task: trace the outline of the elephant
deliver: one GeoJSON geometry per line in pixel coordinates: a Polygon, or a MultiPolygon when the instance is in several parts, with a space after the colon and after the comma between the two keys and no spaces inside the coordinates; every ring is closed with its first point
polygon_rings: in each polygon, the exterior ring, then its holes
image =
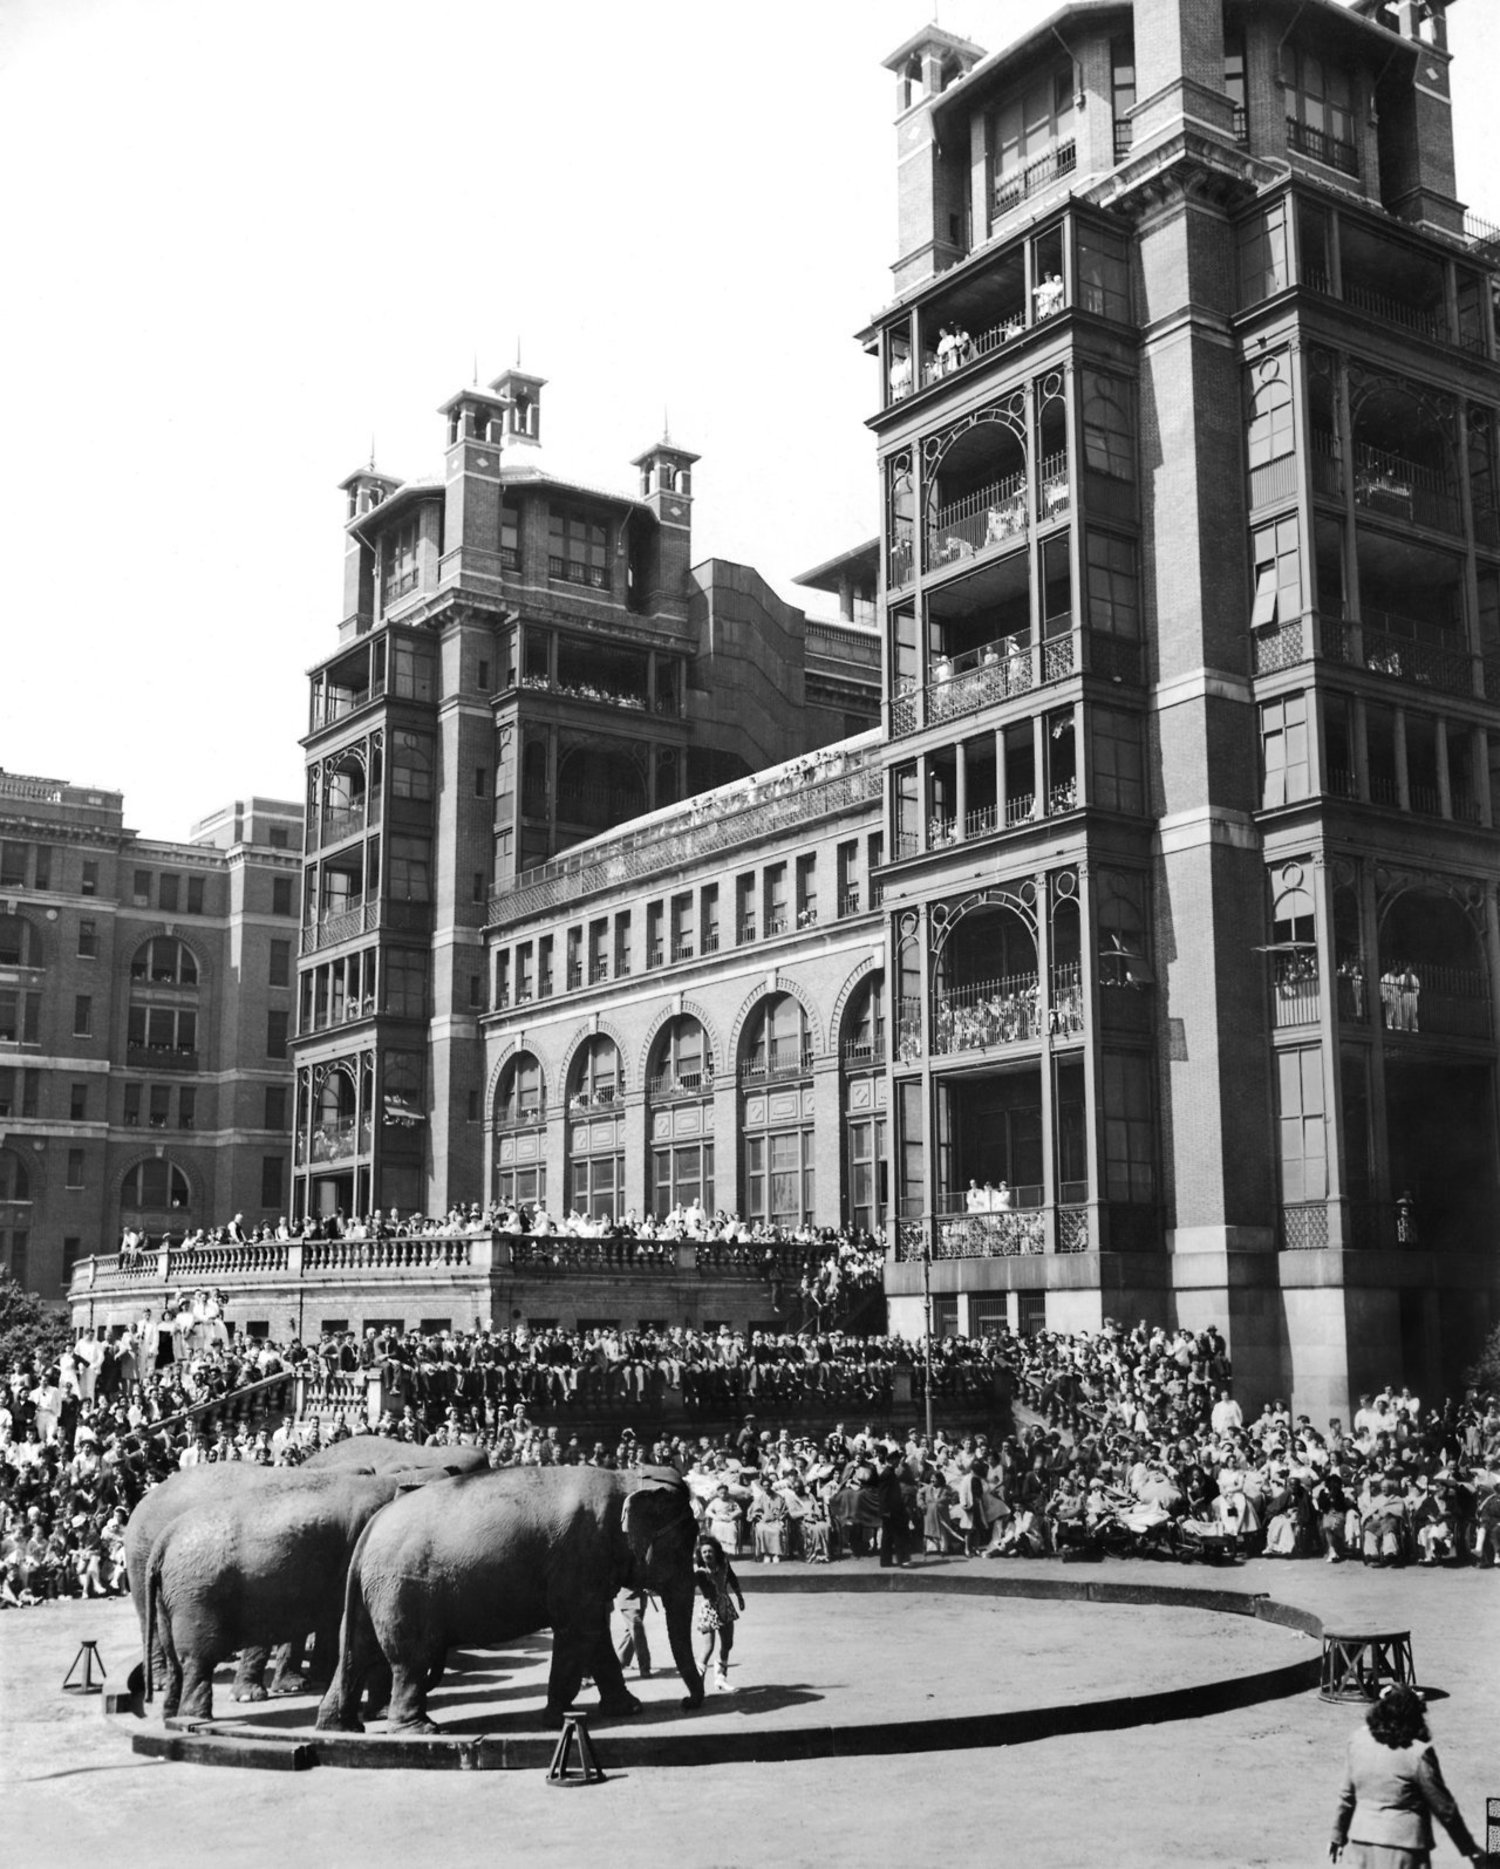
{"type": "Polygon", "coordinates": [[[686,1485],[675,1469],[650,1467],[627,1472],[573,1467],[509,1467],[441,1482],[397,1500],[365,1529],[350,1565],[337,1671],[317,1713],[319,1729],[359,1731],[356,1706],[365,1679],[385,1660],[393,1674],[388,1730],[393,1733],[440,1733],[426,1711],[426,1694],[450,1646],[494,1647],[550,1626],[554,1634],[547,1706],[549,1720],[560,1723],[587,1673],[599,1684],[601,1710],[618,1716],[640,1706],[626,1688],[608,1624],[617,1590],[627,1585],[653,1590],[662,1599],[674,1661],[688,1692],[684,1706],[701,1706],[704,1689],[692,1646],[694,1518],[686,1485]]]}
{"type": "MultiPolygon", "coordinates": [[[[242,1463],[199,1465],[176,1472],[144,1495],[131,1514],[123,1537],[127,1577],[141,1635],[143,1661],[132,1669],[128,1683],[131,1693],[142,1693],[146,1677],[145,1660],[150,1659],[155,1672],[166,1670],[166,1657],[148,1629],[147,1581],[152,1553],[161,1537],[181,1518],[195,1510],[210,1508],[260,1487],[273,1477],[275,1470],[242,1463]]],[[[241,1652],[232,1698],[248,1700],[264,1699],[267,1693],[261,1679],[269,1650],[257,1644],[241,1652]]]]}
{"type": "MultiPolygon", "coordinates": [[[[265,1470],[247,1485],[225,1487],[217,1498],[208,1490],[160,1530],[150,1550],[145,1573],[145,1692],[152,1698],[157,1644],[165,1662],[164,1714],[211,1719],[214,1667],[238,1651],[258,1651],[317,1632],[322,1656],[334,1655],[348,1564],[358,1538],[375,1515],[405,1490],[451,1477],[441,1468],[386,1473],[265,1470]]],[[[265,1698],[258,1685],[243,1698],[265,1698]]]]}
{"type": "Polygon", "coordinates": [[[370,1433],[361,1433],[323,1448],[304,1462],[301,1470],[360,1469],[382,1473],[400,1469],[440,1468],[451,1474],[488,1469],[488,1456],[482,1447],[417,1445],[370,1433]]]}

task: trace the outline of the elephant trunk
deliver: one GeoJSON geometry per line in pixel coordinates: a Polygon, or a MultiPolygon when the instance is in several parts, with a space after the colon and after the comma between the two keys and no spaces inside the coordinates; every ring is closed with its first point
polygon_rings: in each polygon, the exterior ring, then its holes
{"type": "Polygon", "coordinates": [[[704,1690],[703,1678],[697,1666],[692,1639],[692,1620],[696,1594],[693,1582],[689,1579],[662,1592],[662,1602],[673,1659],[691,1701],[695,1703],[702,1701],[704,1690]]]}

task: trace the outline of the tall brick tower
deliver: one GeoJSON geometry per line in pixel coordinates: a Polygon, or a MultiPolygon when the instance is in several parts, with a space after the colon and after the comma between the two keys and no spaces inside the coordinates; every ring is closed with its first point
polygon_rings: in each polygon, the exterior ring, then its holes
{"type": "Polygon", "coordinates": [[[990,57],[929,30],[898,50],[898,298],[866,335],[880,366],[888,764],[892,1171],[900,1222],[892,1317],[915,1305],[929,1254],[941,1315],[968,1329],[1139,1316],[1224,1329],[1250,1393],[1293,1392],[1311,1412],[1342,1412],[1360,1386],[1397,1368],[1428,1393],[1455,1379],[1495,1310],[1497,1193],[1495,807],[1490,777],[1500,691],[1500,387],[1493,316],[1495,237],[1455,199],[1444,6],[1407,0],[1141,0],[1072,9],[990,57]],[[972,1225],[963,1189],[1004,1176],[1015,1218],[972,1225]]]}

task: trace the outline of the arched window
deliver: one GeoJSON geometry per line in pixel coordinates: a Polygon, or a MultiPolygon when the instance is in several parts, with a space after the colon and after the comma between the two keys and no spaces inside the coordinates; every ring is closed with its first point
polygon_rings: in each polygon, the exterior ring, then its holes
{"type": "Polygon", "coordinates": [[[1252,396],[1252,408],[1248,434],[1248,463],[1251,470],[1292,453],[1294,444],[1294,423],[1291,391],[1281,358],[1272,358],[1257,366],[1252,396]]]}
{"type": "Polygon", "coordinates": [[[618,1100],[624,1090],[618,1050],[611,1039],[598,1034],[582,1045],[570,1069],[568,1088],[568,1184],[570,1207],[586,1217],[613,1220],[624,1197],[623,1113],[618,1100]]]}
{"type": "Polygon", "coordinates": [[[13,1202],[29,1202],[31,1198],[29,1171],[23,1158],[17,1152],[7,1149],[0,1149],[0,1203],[13,1202]]]}
{"type": "Polygon", "coordinates": [[[546,1199],[546,1168],[543,1153],[545,1138],[546,1098],[545,1081],[539,1060],[530,1052],[520,1052],[505,1065],[496,1091],[492,1117],[494,1136],[492,1197],[501,1204],[533,1205],[546,1199]]]}
{"type": "Polygon", "coordinates": [[[568,1099],[570,1111],[610,1107],[616,1104],[623,1092],[623,1081],[618,1050],[612,1040],[603,1036],[594,1036],[581,1047],[571,1068],[568,1099]]]}
{"type": "Polygon", "coordinates": [[[713,1122],[714,1057],[708,1035],[699,1020],[686,1013],[668,1022],[652,1045],[648,1066],[647,1093],[650,1106],[648,1179],[651,1209],[657,1218],[665,1218],[674,1208],[698,1202],[710,1212],[715,1204],[713,1122]]]}
{"type": "Polygon", "coordinates": [[[186,1209],[189,1202],[189,1191],[186,1177],[176,1165],[166,1158],[152,1158],[140,1162],[126,1174],[122,1188],[122,1208],[128,1212],[139,1211],[158,1213],[186,1209]]]}
{"type": "Polygon", "coordinates": [[[192,952],[184,943],[170,936],[157,936],[149,940],[138,949],[131,963],[131,980],[156,985],[196,986],[198,982],[197,962],[192,952]]]}
{"type": "Polygon", "coordinates": [[[811,1073],[812,1045],[807,1016],[799,1002],[789,994],[770,994],[759,1004],[747,1024],[740,1063],[744,1195],[741,1209],[747,1218],[775,1226],[795,1227],[813,1218],[814,1152],[809,1093],[790,1082],[811,1073]]]}
{"type": "Polygon", "coordinates": [[[885,1054],[884,993],[884,973],[876,972],[868,976],[855,990],[850,999],[844,1020],[841,1047],[841,1057],[846,1067],[858,1068],[883,1063],[885,1054]]]}
{"type": "Polygon", "coordinates": [[[0,916],[0,966],[13,967],[39,968],[43,965],[41,940],[38,932],[26,918],[12,915],[0,916]]]}
{"type": "Polygon", "coordinates": [[[700,1022],[690,1015],[683,1015],[669,1022],[653,1046],[648,1077],[648,1093],[653,1103],[683,1096],[698,1097],[713,1091],[714,1061],[706,1032],[700,1022]]]}
{"type": "Polygon", "coordinates": [[[540,1122],[545,1119],[546,1111],[545,1085],[541,1066],[536,1057],[528,1052],[520,1052],[509,1062],[502,1073],[495,1101],[494,1120],[497,1127],[540,1122]]]}
{"type": "Polygon", "coordinates": [[[789,994],[775,994],[762,1001],[748,1023],[742,1054],[741,1081],[754,1082],[802,1075],[811,1070],[812,1050],[808,1018],[800,1003],[789,994]]]}
{"type": "Polygon", "coordinates": [[[429,800],[432,795],[432,764],[431,743],[427,736],[397,730],[392,736],[391,767],[391,794],[394,799],[429,800]]]}

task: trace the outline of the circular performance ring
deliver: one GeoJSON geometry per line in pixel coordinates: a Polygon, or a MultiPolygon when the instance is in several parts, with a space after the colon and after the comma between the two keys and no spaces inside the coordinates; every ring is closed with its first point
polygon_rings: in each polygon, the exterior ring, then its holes
{"type": "MultiPolygon", "coordinates": [[[[1316,1689],[1320,1683],[1322,1621],[1312,1613],[1258,1594],[1072,1579],[941,1574],[927,1568],[887,1572],[747,1575],[746,1594],[753,1597],[907,1595],[919,1597],[1018,1598],[1063,1605],[1152,1606],[1247,1618],[1311,1638],[1320,1646],[1305,1658],[1152,1691],[1116,1694],[1033,1707],[899,1719],[810,1720],[709,1730],[688,1713],[652,1725],[596,1722],[596,1738],[608,1769],[796,1760],[1003,1746],[1063,1735],[1202,1717],[1316,1689]]],[[[133,1751],[170,1760],[288,1770],[312,1768],[489,1770],[546,1769],[557,1745],[557,1729],[516,1725],[517,1714],[499,1714],[515,1730],[488,1730],[445,1737],[339,1733],[242,1719],[168,1722],[158,1731],[132,1733],[133,1751]]],[[[754,1714],[752,1697],[726,1704],[709,1697],[707,1711],[754,1714]]]]}

